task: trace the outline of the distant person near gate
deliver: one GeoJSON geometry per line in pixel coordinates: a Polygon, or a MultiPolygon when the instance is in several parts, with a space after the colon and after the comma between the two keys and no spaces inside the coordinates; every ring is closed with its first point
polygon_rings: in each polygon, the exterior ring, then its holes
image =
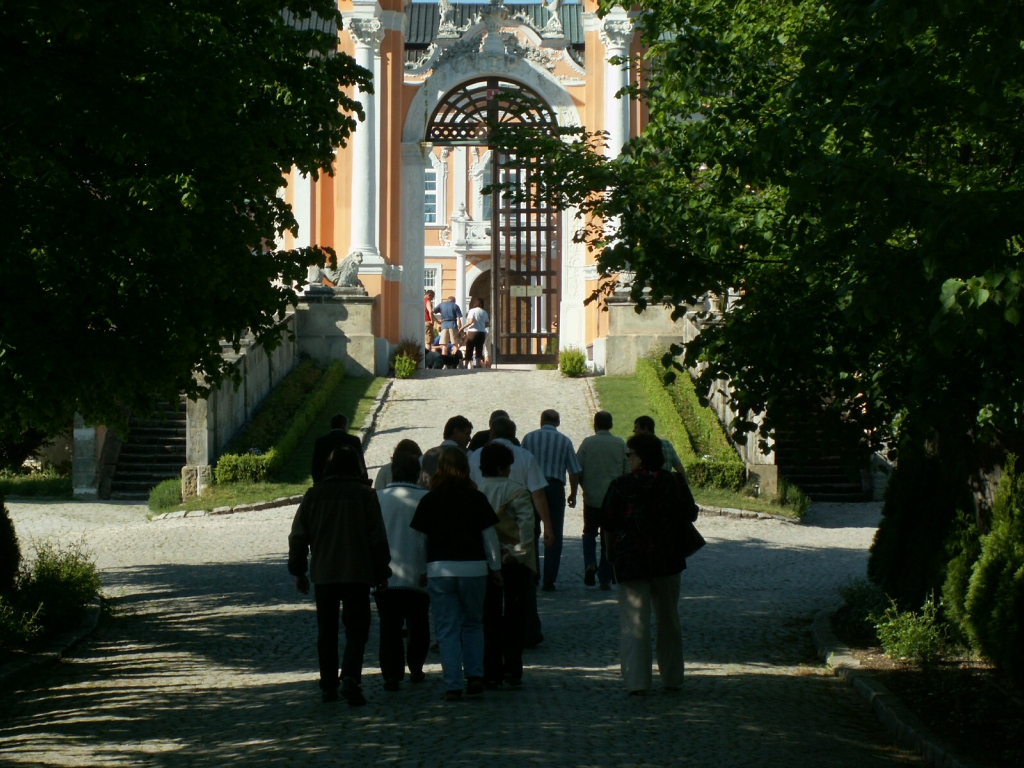
{"type": "Polygon", "coordinates": [[[461,308],[456,304],[454,295],[449,297],[435,308],[435,312],[441,316],[440,344],[444,345],[449,343],[453,345],[452,355],[457,353],[460,346],[459,321],[463,316],[461,308]]]}

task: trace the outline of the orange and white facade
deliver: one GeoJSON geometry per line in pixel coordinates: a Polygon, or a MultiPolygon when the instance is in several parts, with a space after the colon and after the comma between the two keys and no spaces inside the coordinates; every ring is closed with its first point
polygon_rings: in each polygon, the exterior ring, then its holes
{"type": "MultiPolygon", "coordinates": [[[[633,20],[622,9],[598,19],[596,0],[573,2],[547,0],[543,5],[507,3],[413,3],[408,0],[339,0],[345,26],[339,33],[340,48],[373,73],[374,93],[356,93],[366,113],[348,145],[338,150],[333,176],[322,175],[316,182],[293,171],[286,194],[300,225],[298,237],[287,236],[283,247],[315,245],[334,248],[340,258],[357,249],[364,255],[359,278],[374,301],[373,334],[391,343],[423,337],[423,291],[432,287],[439,298],[454,295],[465,311],[472,297],[484,298],[485,308],[492,312],[492,223],[493,197],[482,192],[491,181],[492,150],[464,135],[450,142],[432,141],[440,108],[489,78],[523,87],[542,101],[559,125],[608,131],[608,153],[613,156],[642,125],[645,116],[641,104],[615,96],[636,74],[609,59],[638,53],[633,20]]],[[[590,349],[600,359],[608,329],[599,302],[583,303],[597,286],[596,256],[572,238],[582,223],[571,210],[559,212],[543,236],[553,238],[546,301],[528,315],[534,331],[551,334],[560,348],[590,349]]],[[[510,290],[525,302],[542,291],[525,285],[510,290]]]]}

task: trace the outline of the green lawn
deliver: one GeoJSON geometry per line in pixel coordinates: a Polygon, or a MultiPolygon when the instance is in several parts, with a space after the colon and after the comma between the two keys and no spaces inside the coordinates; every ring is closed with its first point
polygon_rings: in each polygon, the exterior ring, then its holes
{"type": "MultiPolygon", "coordinates": [[[[601,376],[591,379],[601,407],[613,415],[613,434],[627,440],[632,434],[633,421],[640,415],[649,414],[649,404],[642,386],[634,376],[626,377],[601,376]]],[[[711,488],[705,489],[693,487],[692,491],[696,501],[702,505],[762,512],[790,517],[798,517],[790,508],[775,505],[764,499],[756,499],[738,492],[711,488]]]]}
{"type": "Polygon", "coordinates": [[[272,483],[237,483],[212,486],[202,496],[190,498],[174,510],[211,510],[216,507],[266,501],[304,493],[312,483],[310,472],[314,444],[317,437],[329,431],[330,418],[336,413],[348,414],[353,434],[362,425],[386,379],[382,378],[346,378],[340,384],[334,396],[321,412],[313,426],[302,440],[294,453],[274,475],[272,483]]]}
{"type": "Polygon", "coordinates": [[[25,473],[6,471],[0,472],[0,498],[11,497],[20,497],[66,499],[72,499],[72,481],[70,475],[61,475],[51,468],[40,472],[25,473]]]}

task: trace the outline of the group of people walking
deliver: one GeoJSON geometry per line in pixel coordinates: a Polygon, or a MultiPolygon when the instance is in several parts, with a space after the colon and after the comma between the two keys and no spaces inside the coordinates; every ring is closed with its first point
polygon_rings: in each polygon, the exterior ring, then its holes
{"type": "Polygon", "coordinates": [[[320,685],[324,702],[345,698],[351,706],[365,703],[361,682],[363,653],[369,636],[371,590],[380,620],[379,663],[386,691],[400,691],[402,682],[421,683],[430,646],[430,613],[440,654],[446,701],[454,701],[505,686],[520,687],[523,681],[523,651],[544,641],[537,606],[537,589],[557,591],[566,508],[575,508],[582,489],[584,584],[606,590],[618,583],[621,671],[629,694],[643,695],[652,689],[651,612],[657,622],[657,659],[663,688],[673,691],[681,687],[684,667],[678,604],[681,571],[686,567],[678,529],[688,513],[684,474],[674,451],[655,435],[653,419],[640,417],[628,442],[611,434],[612,414],[601,411],[594,416],[594,433],[577,447],[559,429],[559,413],[545,409],[538,428],[517,440],[515,423],[501,410],[492,412],[487,429],[473,434],[473,425],[462,415],[447,420],[441,444],[424,452],[411,439],[398,442],[389,465],[381,467],[371,489],[360,450],[342,437],[344,426],[317,441],[313,484],[297,510],[289,538],[289,570],[303,593],[313,581],[317,612],[320,685]],[[338,662],[339,614],[347,636],[340,672],[338,662]]]}

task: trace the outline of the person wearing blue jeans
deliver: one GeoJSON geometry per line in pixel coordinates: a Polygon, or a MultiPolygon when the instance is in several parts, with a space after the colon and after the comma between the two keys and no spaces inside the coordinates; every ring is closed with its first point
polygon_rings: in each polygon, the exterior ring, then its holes
{"type": "Polygon", "coordinates": [[[562,549],[564,520],[566,504],[571,508],[575,508],[580,468],[571,439],[558,431],[560,416],[557,411],[548,409],[542,412],[540,422],[542,427],[525,435],[521,446],[532,454],[548,482],[545,492],[551,523],[550,530],[554,541],[545,541],[544,552],[543,591],[555,591],[555,584],[558,574],[562,549]],[[568,474],[570,489],[567,501],[565,491],[565,479],[568,474]]]}
{"type": "MultiPolygon", "coordinates": [[[[463,678],[470,683],[484,678],[484,638],[483,625],[484,603],[487,587],[488,576],[475,576],[463,577],[451,576],[447,577],[428,577],[428,588],[441,658],[443,679],[446,691],[461,693],[463,678]]],[[[471,685],[468,692],[475,692],[471,685]]]]}
{"type": "Polygon", "coordinates": [[[439,455],[437,470],[430,482],[430,490],[419,502],[409,527],[426,534],[426,559],[427,589],[430,596],[441,658],[446,702],[461,699],[464,676],[467,694],[476,695],[484,692],[483,665],[484,652],[483,613],[488,577],[497,587],[502,585],[500,548],[495,526],[499,520],[486,496],[478,490],[470,479],[468,458],[458,445],[443,447],[439,455]]]}

